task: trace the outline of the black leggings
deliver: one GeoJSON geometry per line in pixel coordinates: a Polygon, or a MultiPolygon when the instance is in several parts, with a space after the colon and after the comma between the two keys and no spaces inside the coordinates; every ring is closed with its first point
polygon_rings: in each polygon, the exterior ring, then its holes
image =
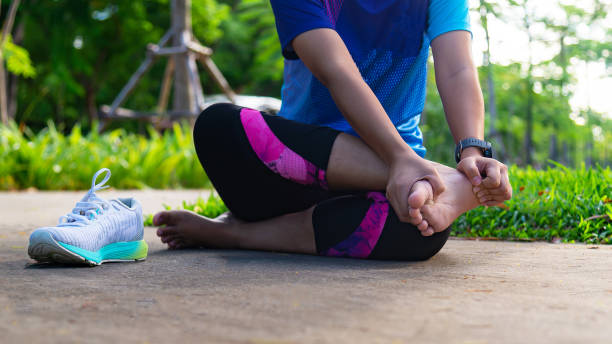
{"type": "Polygon", "coordinates": [[[202,165],[218,193],[234,216],[245,221],[258,221],[305,210],[315,205],[312,217],[317,252],[321,255],[360,258],[404,260],[425,260],[436,254],[448,239],[450,228],[426,238],[411,224],[400,221],[382,192],[376,191],[337,192],[328,189],[325,174],[334,141],[340,132],[327,127],[312,126],[229,104],[215,104],[204,110],[197,120],[194,129],[194,139],[196,151],[202,165]]]}

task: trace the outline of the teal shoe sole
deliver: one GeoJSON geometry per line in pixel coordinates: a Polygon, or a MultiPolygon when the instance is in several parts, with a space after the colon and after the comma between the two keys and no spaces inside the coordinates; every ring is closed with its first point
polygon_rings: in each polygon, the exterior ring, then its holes
{"type": "Polygon", "coordinates": [[[61,242],[56,241],[49,232],[36,232],[30,238],[30,243],[28,249],[28,253],[31,258],[39,262],[48,262],[66,264],[86,264],[93,266],[108,262],[117,262],[140,261],[146,259],[148,251],[148,246],[144,240],[125,242],[119,242],[107,245],[96,251],[90,251],[61,242]]]}

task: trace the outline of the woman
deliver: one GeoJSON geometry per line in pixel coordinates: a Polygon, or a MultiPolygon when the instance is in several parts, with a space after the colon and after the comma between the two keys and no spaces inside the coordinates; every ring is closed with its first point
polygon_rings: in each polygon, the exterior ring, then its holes
{"type": "Polygon", "coordinates": [[[282,107],[278,118],[229,104],[217,104],[206,109],[197,120],[194,130],[196,151],[205,170],[231,212],[214,220],[180,211],[158,213],[153,220],[161,240],[172,248],[200,246],[268,250],[360,258],[415,260],[428,259],[440,250],[448,238],[451,224],[459,215],[481,204],[494,205],[511,198],[506,166],[490,158],[490,148],[484,141],[484,106],[475,68],[470,53],[470,38],[467,0],[272,0],[285,66],[282,107]],[[418,124],[425,100],[426,67],[430,44],[433,51],[437,82],[451,132],[457,143],[457,170],[424,159],[425,150],[418,124]]]}

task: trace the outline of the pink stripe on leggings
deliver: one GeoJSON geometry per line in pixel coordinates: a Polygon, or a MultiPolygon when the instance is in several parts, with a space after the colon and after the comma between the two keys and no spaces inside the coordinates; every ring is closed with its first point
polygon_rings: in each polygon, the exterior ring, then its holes
{"type": "Polygon", "coordinates": [[[343,257],[360,258],[367,258],[371,253],[378,241],[383,230],[389,211],[389,205],[388,201],[382,193],[376,192],[371,192],[367,194],[368,199],[374,200],[361,223],[358,227],[348,238],[323,253],[327,256],[343,257]]]}
{"type": "Polygon", "coordinates": [[[318,168],[313,164],[300,156],[282,143],[269,127],[259,111],[245,108],[241,110],[240,117],[244,130],[253,150],[261,161],[274,172],[287,179],[303,185],[315,185],[327,190],[327,184],[324,170],[318,168]]]}

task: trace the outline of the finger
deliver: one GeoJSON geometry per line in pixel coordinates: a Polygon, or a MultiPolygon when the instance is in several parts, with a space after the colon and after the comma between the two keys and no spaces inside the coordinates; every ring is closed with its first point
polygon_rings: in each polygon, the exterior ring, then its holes
{"type": "Polygon", "coordinates": [[[501,172],[501,182],[500,189],[504,191],[504,196],[505,200],[508,200],[512,198],[512,187],[510,183],[508,175],[507,168],[503,168],[501,172]]]}
{"type": "Polygon", "coordinates": [[[477,197],[481,197],[484,196],[489,195],[497,197],[505,197],[506,194],[507,196],[508,191],[501,188],[498,188],[494,189],[486,190],[482,190],[476,194],[477,197]]]}
{"type": "Polygon", "coordinates": [[[504,196],[500,196],[489,195],[479,198],[480,203],[483,204],[487,203],[488,202],[492,202],[501,203],[505,201],[506,200],[504,196]]]}
{"type": "Polygon", "coordinates": [[[445,191],[445,187],[444,183],[437,173],[435,176],[429,176],[425,179],[431,184],[433,195],[434,200],[436,199],[438,195],[445,191]]]}
{"type": "Polygon", "coordinates": [[[462,161],[458,167],[465,174],[472,184],[472,185],[477,186],[481,184],[482,180],[481,174],[479,169],[476,163],[476,160],[472,159],[469,159],[462,161]]]}
{"type": "Polygon", "coordinates": [[[411,223],[410,209],[409,208],[407,204],[407,201],[403,203],[397,200],[396,198],[392,197],[391,198],[387,197],[392,206],[395,211],[397,216],[401,222],[410,223],[411,223]]]}
{"type": "Polygon", "coordinates": [[[486,167],[486,178],[481,182],[485,187],[491,189],[499,187],[501,178],[500,166],[497,162],[493,160],[489,160],[486,167]]]}
{"type": "Polygon", "coordinates": [[[157,233],[156,231],[157,236],[162,237],[177,234],[178,231],[176,227],[170,226],[164,226],[166,227],[161,227],[157,229],[157,233]]]}
{"type": "Polygon", "coordinates": [[[495,206],[501,206],[505,204],[503,202],[493,201],[488,201],[482,204],[490,207],[495,206]]]}

